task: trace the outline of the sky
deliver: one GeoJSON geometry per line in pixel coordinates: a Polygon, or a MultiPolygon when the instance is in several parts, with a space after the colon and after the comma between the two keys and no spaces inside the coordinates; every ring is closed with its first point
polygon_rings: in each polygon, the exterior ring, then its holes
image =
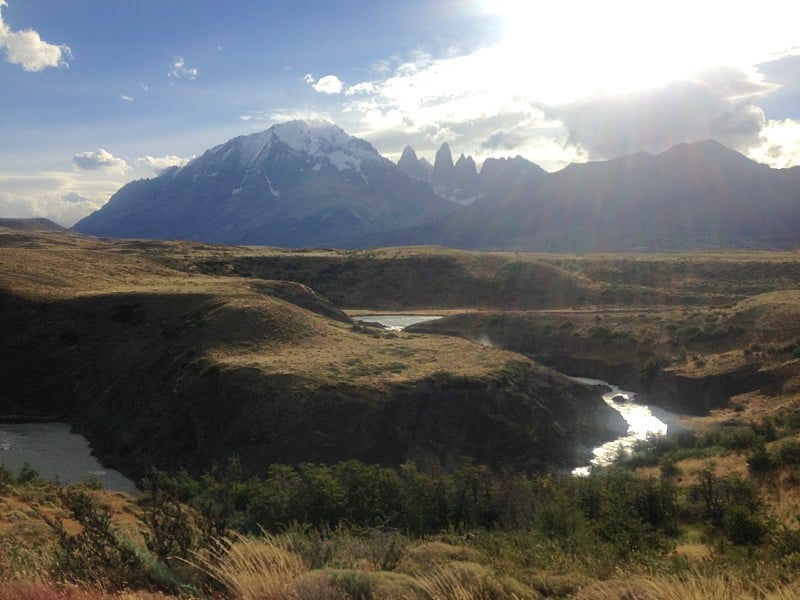
{"type": "Polygon", "coordinates": [[[294,118],[326,119],[373,144],[384,156],[396,161],[407,144],[430,161],[442,143],[481,162],[487,158],[520,155],[553,172],[572,162],[608,159],[641,151],[657,154],[678,143],[713,139],[775,169],[800,165],[800,11],[797,0],[775,0],[714,2],[699,0],[410,0],[296,1],[251,0],[0,0],[0,217],[47,217],[67,227],[104,204],[125,182],[155,175],[166,166],[179,165],[234,136],[252,133],[294,118]]]}

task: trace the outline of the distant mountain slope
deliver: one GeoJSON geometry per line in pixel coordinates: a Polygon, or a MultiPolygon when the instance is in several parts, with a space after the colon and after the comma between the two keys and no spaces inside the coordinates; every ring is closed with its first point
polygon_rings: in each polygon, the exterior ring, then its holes
{"type": "Polygon", "coordinates": [[[387,236],[372,243],[397,244],[437,243],[461,248],[563,251],[662,251],[709,248],[783,248],[800,246],[800,168],[777,170],[755,162],[715,142],[709,141],[692,144],[681,144],[655,157],[641,153],[609,161],[574,164],[554,174],[512,182],[506,177],[498,178],[508,186],[486,195],[468,207],[432,223],[387,236]]]}
{"type": "Polygon", "coordinates": [[[0,218],[0,228],[4,228],[23,231],[63,231],[66,229],[49,219],[45,218],[0,218]]]}
{"type": "Polygon", "coordinates": [[[132,182],[120,189],[104,207],[77,223],[74,228],[81,233],[128,238],[187,239],[226,243],[288,246],[356,246],[365,235],[417,225],[442,216],[454,209],[452,204],[436,196],[428,184],[412,179],[383,157],[368,143],[349,135],[334,125],[323,122],[291,121],[252,135],[238,137],[208,151],[182,168],[170,168],[156,178],[132,182]]]}
{"type": "Polygon", "coordinates": [[[351,248],[394,245],[437,244],[460,248],[553,251],[673,251],[712,248],[784,248],[800,246],[800,167],[776,171],[712,141],[679,145],[657,156],[641,153],[608,161],[574,164],[552,175],[522,157],[486,160],[478,172],[472,158],[461,155],[454,164],[449,146],[443,143],[432,168],[407,147],[398,165],[382,157],[369,143],[351,136],[331,123],[293,121],[219,145],[181,168],[170,168],[156,178],[131,182],[119,190],[104,207],[80,221],[73,229],[88,234],[127,238],[185,239],[218,243],[306,247],[321,246],[351,248]]]}

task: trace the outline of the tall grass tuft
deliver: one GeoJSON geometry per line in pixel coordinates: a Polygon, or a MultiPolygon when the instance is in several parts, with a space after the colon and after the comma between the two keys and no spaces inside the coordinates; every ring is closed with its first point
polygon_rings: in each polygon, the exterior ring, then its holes
{"type": "Polygon", "coordinates": [[[0,583],[0,600],[174,600],[175,597],[153,592],[129,591],[114,593],[79,586],[37,582],[15,582],[11,583],[0,583]]]}
{"type": "Polygon", "coordinates": [[[416,577],[416,583],[429,600],[533,600],[542,597],[536,592],[526,587],[514,580],[502,580],[484,566],[475,563],[465,562],[451,562],[437,565],[425,573],[419,573],[416,577]]]}
{"type": "Polygon", "coordinates": [[[576,597],[579,600],[743,600],[751,599],[770,600],[800,600],[800,592],[783,585],[778,585],[773,589],[767,590],[753,583],[723,574],[710,576],[695,572],[685,574],[656,577],[635,577],[595,582],[584,588],[576,597]]]}
{"type": "Polygon", "coordinates": [[[292,581],[307,570],[300,557],[287,549],[285,544],[273,536],[266,535],[260,538],[253,538],[238,534],[233,534],[229,537],[215,538],[206,553],[196,555],[195,566],[207,575],[228,594],[238,600],[279,600],[287,596],[287,590],[292,581]]]}

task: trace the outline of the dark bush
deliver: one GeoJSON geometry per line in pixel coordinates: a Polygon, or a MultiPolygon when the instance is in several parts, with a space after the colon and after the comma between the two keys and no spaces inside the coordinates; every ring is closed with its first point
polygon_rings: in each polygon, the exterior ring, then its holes
{"type": "Polygon", "coordinates": [[[795,465],[800,464],[800,442],[793,440],[786,440],[779,445],[777,452],[778,461],[782,464],[789,465],[795,465]]]}

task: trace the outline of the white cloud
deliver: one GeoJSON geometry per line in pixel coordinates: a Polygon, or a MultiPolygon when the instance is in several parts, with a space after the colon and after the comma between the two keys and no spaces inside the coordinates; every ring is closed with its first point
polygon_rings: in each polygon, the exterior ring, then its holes
{"type": "Polygon", "coordinates": [[[19,218],[40,217],[49,218],[64,226],[72,226],[76,221],[101,207],[120,185],[116,180],[97,179],[92,172],[56,172],[17,174],[0,173],[0,215],[19,218]]]}
{"type": "Polygon", "coordinates": [[[101,148],[97,151],[85,152],[76,154],[73,158],[73,163],[80,169],[92,171],[96,171],[101,170],[121,173],[125,171],[129,168],[125,160],[114,156],[106,150],[101,148]]]}
{"type": "Polygon", "coordinates": [[[349,87],[345,93],[348,96],[352,96],[358,94],[367,94],[376,92],[378,90],[372,82],[362,82],[349,87]]]}
{"type": "Polygon", "coordinates": [[[572,144],[586,149],[592,158],[604,159],[617,157],[639,151],[658,153],[678,143],[715,139],[729,147],[743,151],[760,144],[760,133],[766,122],[763,110],[753,103],[754,97],[772,88],[750,78],[747,73],[730,69],[708,71],[694,80],[677,82],[642,91],[594,96],[553,108],[551,112],[563,122],[572,144]]]}
{"type": "Polygon", "coordinates": [[[0,192],[0,214],[7,217],[16,218],[34,218],[43,217],[48,218],[65,227],[70,227],[83,217],[98,209],[104,204],[106,200],[92,200],[73,192],[62,196],[51,195],[30,199],[16,197],[0,192]]]}
{"type": "Polygon", "coordinates": [[[65,194],[60,197],[63,202],[78,204],[93,204],[94,201],[81,195],[77,192],[73,191],[65,194]]]}
{"type": "Polygon", "coordinates": [[[124,94],[120,94],[120,98],[125,101],[127,102],[131,102],[135,99],[131,96],[124,94]]]}
{"type": "MultiPolygon", "coordinates": [[[[68,67],[67,60],[71,58],[71,49],[66,45],[56,45],[44,41],[36,31],[29,29],[18,31],[12,31],[2,18],[2,14],[0,11],[0,48],[4,48],[8,62],[22,66],[25,71],[36,72],[49,67],[68,67]]],[[[7,6],[5,0],[0,0],[0,7],[7,6]]]]}
{"type": "Polygon", "coordinates": [[[191,159],[184,158],[174,155],[168,155],[161,157],[155,157],[148,155],[137,159],[137,163],[147,167],[158,173],[167,168],[175,166],[181,167],[188,163],[191,159]]]}
{"type": "MultiPolygon", "coordinates": [[[[563,166],[566,161],[605,158],[642,150],[656,152],[676,143],[712,138],[743,152],[760,146],[765,135],[772,139],[778,135],[760,107],[761,99],[779,89],[758,70],[762,62],[799,53],[800,31],[794,25],[800,17],[800,5],[768,0],[759,14],[783,15],[765,22],[755,17],[751,3],[733,0],[721,12],[716,5],[680,0],[669,3],[643,3],[636,0],[610,0],[599,3],[571,0],[555,3],[519,2],[515,0],[483,0],[505,16],[505,33],[497,43],[464,53],[450,51],[441,58],[421,51],[404,57],[394,56],[374,64],[375,78],[347,87],[336,77],[335,94],[344,89],[345,100],[333,119],[389,155],[410,142],[420,154],[446,140],[456,153],[471,153],[475,158],[519,153],[551,169],[563,166]]],[[[791,160],[790,141],[781,140],[781,160],[791,160]]],[[[309,73],[305,81],[316,88],[321,84],[309,73]]]]}
{"type": "Polygon", "coordinates": [[[761,144],[753,148],[748,154],[750,158],[769,165],[775,168],[787,168],[800,165],[800,121],[789,119],[783,120],[770,120],[761,132],[761,144]]]}
{"type": "Polygon", "coordinates": [[[196,79],[199,73],[198,69],[193,67],[187,67],[184,58],[178,55],[173,61],[170,66],[170,70],[168,76],[175,79],[188,79],[192,80],[196,79]]]}
{"type": "Polygon", "coordinates": [[[252,129],[263,129],[266,124],[273,124],[296,120],[319,121],[323,121],[334,122],[333,117],[328,113],[316,111],[297,109],[286,109],[277,109],[270,111],[251,111],[239,116],[240,120],[246,122],[253,122],[252,129]]]}
{"type": "Polygon", "coordinates": [[[309,79],[310,75],[306,75],[305,81],[310,84],[315,91],[326,94],[338,94],[342,92],[344,84],[336,75],[327,75],[314,82],[313,78],[309,79]]]}

